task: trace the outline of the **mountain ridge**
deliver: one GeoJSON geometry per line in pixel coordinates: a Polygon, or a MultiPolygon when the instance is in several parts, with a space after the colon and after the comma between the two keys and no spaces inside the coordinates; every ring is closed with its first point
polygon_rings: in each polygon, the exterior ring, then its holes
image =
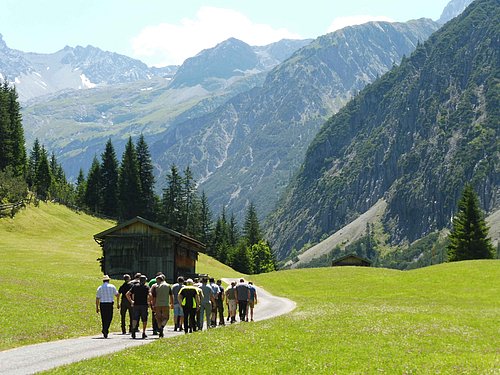
{"type": "Polygon", "coordinates": [[[270,212],[294,169],[299,166],[308,144],[324,121],[341,107],[365,85],[388,70],[439,27],[428,18],[401,23],[377,22],[350,27],[320,37],[297,51],[287,60],[268,73],[262,87],[258,86],[233,98],[214,112],[182,124],[185,130],[179,144],[171,145],[172,135],[168,132],[151,147],[156,150],[164,150],[163,155],[155,154],[155,160],[173,160],[178,165],[189,165],[201,182],[200,188],[206,191],[210,201],[218,208],[225,206],[228,211],[243,213],[249,201],[253,201],[259,209],[262,218],[270,212]],[[161,145],[167,143],[172,146],[165,148],[161,145]]]}
{"type": "Polygon", "coordinates": [[[493,45],[498,42],[500,11],[498,1],[488,0],[476,0],[457,18],[449,22],[435,33],[408,58],[404,58],[401,64],[364,89],[337,114],[327,121],[309,147],[300,171],[288,188],[289,193],[282,198],[279,209],[270,217],[269,237],[282,260],[288,255],[293,247],[297,249],[309,242],[316,243],[323,234],[332,234],[367,210],[381,198],[385,198],[388,206],[383,221],[391,243],[411,242],[449,224],[465,181],[472,182],[477,189],[484,208],[488,213],[500,205],[498,162],[498,110],[494,103],[498,103],[499,52],[493,45]]]}

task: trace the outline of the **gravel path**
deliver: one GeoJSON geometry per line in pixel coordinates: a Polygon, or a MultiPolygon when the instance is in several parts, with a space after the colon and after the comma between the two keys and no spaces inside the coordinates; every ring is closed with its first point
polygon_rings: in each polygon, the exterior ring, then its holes
{"type": "MultiPolygon", "coordinates": [[[[152,336],[149,330],[147,339],[131,339],[129,335],[123,335],[119,333],[110,333],[108,339],[104,339],[101,335],[62,340],[26,346],[0,352],[0,375],[11,375],[31,374],[90,358],[99,356],[122,350],[127,348],[150,343],[158,338],[158,336],[152,336]]],[[[275,317],[292,311],[295,307],[295,303],[287,299],[273,296],[257,286],[258,302],[254,310],[254,320],[258,321],[275,317]]],[[[165,333],[165,338],[173,337],[184,333],[173,332],[173,326],[169,326],[165,333]]],[[[120,317],[115,313],[114,320],[120,317]]],[[[228,283],[232,279],[223,279],[228,283]]]]}

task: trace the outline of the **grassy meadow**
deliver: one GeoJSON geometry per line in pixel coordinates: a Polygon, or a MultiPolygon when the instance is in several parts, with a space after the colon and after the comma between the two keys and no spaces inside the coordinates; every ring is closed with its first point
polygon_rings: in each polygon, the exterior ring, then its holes
{"type": "Polygon", "coordinates": [[[29,206],[18,212],[14,218],[0,218],[0,326],[2,330],[0,337],[0,350],[40,342],[92,334],[100,331],[98,327],[100,320],[95,311],[95,290],[101,283],[102,274],[97,259],[102,255],[101,248],[93,241],[93,235],[114,225],[112,222],[102,220],[83,214],[78,214],[61,205],[40,202],[40,207],[29,206]]]}
{"type": "MultiPolygon", "coordinates": [[[[48,373],[81,374],[150,374],[163,372],[189,374],[209,373],[214,374],[236,373],[243,374],[375,374],[500,374],[500,260],[460,262],[429,267],[411,271],[348,267],[293,270],[252,276],[255,283],[276,295],[288,297],[297,303],[297,308],[290,314],[270,320],[236,325],[189,335],[155,341],[150,344],[56,369],[48,373]]],[[[91,235],[110,227],[112,223],[73,213],[61,206],[49,204],[23,210],[13,219],[0,219],[0,253],[3,261],[0,270],[0,322],[2,329],[0,350],[31,343],[99,333],[100,321],[94,309],[95,288],[100,284],[100,271],[96,258],[100,256],[100,250],[91,235]]],[[[219,277],[234,277],[240,274],[201,254],[197,271],[219,277]]],[[[116,315],[111,329],[118,330],[116,315]]]]}
{"type": "Polygon", "coordinates": [[[274,294],[288,297],[297,302],[297,309],[285,316],[266,321],[240,324],[220,329],[158,341],[148,345],[63,367],[49,372],[57,374],[150,374],[164,372],[190,374],[204,373],[213,374],[237,373],[242,374],[376,374],[499,374],[500,367],[500,261],[470,261],[436,266],[412,271],[400,271],[384,269],[344,267],[285,271],[252,277],[256,283],[274,294]]]}

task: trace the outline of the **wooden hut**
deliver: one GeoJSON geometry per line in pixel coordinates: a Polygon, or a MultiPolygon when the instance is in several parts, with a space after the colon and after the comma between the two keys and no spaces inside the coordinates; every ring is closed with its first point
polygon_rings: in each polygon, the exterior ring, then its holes
{"type": "Polygon", "coordinates": [[[139,272],[151,278],[158,272],[163,272],[168,281],[173,281],[180,275],[194,274],[199,251],[204,251],[206,245],[194,239],[140,217],[136,217],[93,236],[95,240],[102,248],[104,254],[100,260],[103,273],[120,278],[124,273],[132,274],[139,272]]]}
{"type": "Polygon", "coordinates": [[[342,257],[334,260],[332,262],[332,266],[361,266],[370,267],[371,265],[371,261],[367,259],[358,256],[354,254],[349,254],[347,255],[342,257]]]}

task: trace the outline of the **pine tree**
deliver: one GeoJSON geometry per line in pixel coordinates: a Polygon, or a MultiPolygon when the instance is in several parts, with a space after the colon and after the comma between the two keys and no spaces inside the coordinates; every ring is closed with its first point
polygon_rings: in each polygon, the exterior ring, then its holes
{"type": "Polygon", "coordinates": [[[75,194],[75,204],[79,207],[81,208],[85,206],[85,200],[86,182],[83,170],[84,169],[80,168],[76,183],[75,194]]]}
{"type": "Polygon", "coordinates": [[[141,134],[137,142],[136,148],[140,181],[142,196],[141,209],[139,215],[150,220],[156,220],[156,203],[157,199],[154,192],[154,188],[155,180],[153,172],[153,166],[148,146],[144,138],[143,134],[141,134]]]}
{"type": "Polygon", "coordinates": [[[240,241],[240,237],[238,225],[234,213],[232,213],[231,216],[228,226],[228,239],[229,245],[233,248],[237,246],[238,242],[240,241]]]}
{"type": "Polygon", "coordinates": [[[196,189],[196,181],[194,180],[192,172],[189,166],[184,170],[184,174],[182,191],[183,201],[182,217],[183,223],[183,233],[194,236],[201,231],[198,230],[201,203],[199,201],[196,189]]]}
{"type": "Polygon", "coordinates": [[[130,136],[126,145],[120,168],[118,183],[119,217],[121,221],[125,221],[139,215],[141,211],[142,196],[137,155],[132,139],[130,136]]]}
{"type": "Polygon", "coordinates": [[[35,191],[39,199],[43,200],[47,200],[49,197],[49,189],[51,185],[52,178],[47,153],[44,147],[41,147],[40,156],[36,167],[35,184],[35,191]]]}
{"type": "Polygon", "coordinates": [[[105,150],[101,156],[100,172],[102,213],[106,216],[116,218],[118,215],[118,162],[114,148],[111,139],[108,139],[105,148],[105,150]]]}
{"type": "Polygon", "coordinates": [[[256,209],[253,203],[250,203],[246,214],[244,226],[243,230],[246,241],[248,246],[252,246],[258,243],[262,239],[261,234],[260,226],[257,215],[256,209]]]}
{"type": "Polygon", "coordinates": [[[229,246],[229,237],[228,224],[226,218],[225,208],[223,208],[222,212],[217,220],[212,238],[212,243],[208,250],[208,254],[214,257],[223,263],[227,264],[228,258],[229,246]]]}
{"type": "Polygon", "coordinates": [[[28,162],[27,179],[28,186],[33,190],[35,185],[37,172],[37,167],[39,163],[41,155],[41,147],[38,138],[36,138],[33,145],[29,158],[28,162]]]}
{"type": "Polygon", "coordinates": [[[58,202],[69,205],[69,204],[73,204],[75,199],[73,186],[67,181],[66,176],[62,167],[60,163],[58,162],[54,152],[51,155],[49,164],[51,177],[51,184],[49,189],[50,197],[57,200],[58,202]]]}
{"type": "Polygon", "coordinates": [[[12,174],[20,177],[25,172],[26,160],[26,151],[24,147],[24,132],[22,126],[22,118],[20,112],[17,93],[14,87],[10,87],[6,80],[0,85],[0,170],[3,170],[10,165],[12,174]]]}
{"type": "Polygon", "coordinates": [[[2,88],[0,91],[0,171],[4,170],[10,163],[13,157],[12,153],[11,144],[10,123],[10,119],[8,109],[8,95],[4,90],[2,84],[2,88]]]}
{"type": "Polygon", "coordinates": [[[211,240],[212,227],[213,225],[212,220],[212,216],[210,208],[207,197],[204,191],[202,191],[200,202],[200,235],[199,237],[200,241],[208,245],[210,244],[211,240]]]}
{"type": "Polygon", "coordinates": [[[183,184],[181,175],[180,175],[176,166],[172,164],[170,172],[167,176],[167,187],[163,190],[162,203],[162,223],[169,228],[181,232],[183,231],[185,222],[183,219],[184,214],[183,212],[184,206],[182,190],[183,190],[183,184]]]}
{"type": "Polygon", "coordinates": [[[479,207],[478,197],[471,186],[467,185],[458,204],[458,211],[453,220],[453,227],[449,236],[448,255],[450,261],[457,261],[475,259],[492,259],[494,250],[488,235],[488,228],[479,207]]]}
{"type": "Polygon", "coordinates": [[[24,174],[26,166],[26,154],[24,132],[22,124],[21,108],[18,100],[18,96],[15,87],[8,88],[8,96],[9,100],[8,107],[8,111],[10,115],[10,127],[11,149],[12,159],[10,164],[13,168],[14,172],[18,177],[24,174]]]}
{"type": "Polygon", "coordinates": [[[101,171],[100,164],[96,156],[94,156],[92,164],[89,171],[85,191],[85,199],[84,197],[85,204],[91,211],[97,214],[101,213],[102,207],[102,196],[101,191],[102,187],[101,180],[101,171]]]}

